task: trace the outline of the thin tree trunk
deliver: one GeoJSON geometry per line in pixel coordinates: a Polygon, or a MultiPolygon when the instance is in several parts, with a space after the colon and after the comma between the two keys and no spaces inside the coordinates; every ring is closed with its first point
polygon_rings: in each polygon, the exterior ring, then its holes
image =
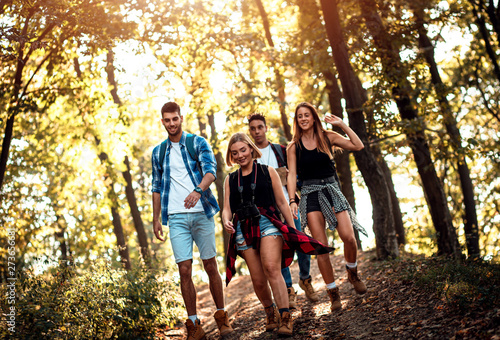
{"type": "Polygon", "coordinates": [[[143,260],[148,267],[150,266],[150,261],[149,246],[147,236],[138,206],[134,190],[133,191],[132,180],[129,158],[126,155],[124,162],[128,170],[122,172],[124,178],[126,182],[126,195],[130,208],[133,220],[137,234],[141,253],[143,260]]]}
{"type": "MultiPolygon", "coordinates": [[[[406,131],[407,141],[412,150],[423,187],[428,206],[437,234],[438,254],[449,254],[457,258],[461,255],[456,233],[443,189],[436,172],[423,129],[418,129],[414,131],[406,131]]],[[[404,73],[405,69],[401,62],[399,55],[399,49],[393,45],[393,38],[387,32],[377,11],[375,0],[360,0],[360,7],[368,29],[373,38],[381,59],[385,72],[396,85],[393,89],[393,96],[402,119],[410,122],[418,120],[418,114],[413,105],[411,95],[412,89],[404,73]]]]}
{"type": "Polygon", "coordinates": [[[494,50],[492,45],[490,41],[490,36],[484,17],[479,13],[474,1],[468,1],[471,3],[472,9],[476,24],[479,30],[481,36],[483,40],[485,49],[493,68],[494,73],[497,79],[500,81],[500,67],[498,63],[497,54],[494,50]]]}
{"type": "MultiPolygon", "coordinates": [[[[224,187],[225,173],[223,169],[225,164],[224,157],[223,153],[219,150],[219,142],[217,137],[217,133],[216,129],[214,115],[212,111],[208,115],[208,122],[210,127],[212,131],[211,138],[211,143],[217,163],[216,178],[215,182],[218,200],[221,212],[224,208],[224,187]]],[[[222,227],[224,251],[224,263],[226,263],[226,259],[230,236],[222,227]]]]}
{"type": "Polygon", "coordinates": [[[429,66],[431,77],[444,119],[444,123],[453,148],[455,150],[456,164],[460,180],[465,209],[464,228],[466,238],[467,250],[469,256],[476,257],[480,255],[478,224],[473,187],[468,166],[466,162],[466,158],[462,150],[461,142],[462,140],[457,124],[456,120],[451,110],[451,107],[447,99],[448,89],[441,79],[437,65],[434,56],[434,48],[427,34],[424,24],[424,14],[422,8],[415,8],[414,11],[417,21],[417,29],[419,33],[419,46],[429,66]]]}
{"type": "Polygon", "coordinates": [[[330,42],[335,63],[343,89],[343,95],[346,101],[347,111],[351,127],[365,144],[365,149],[354,153],[355,159],[369,190],[373,207],[373,215],[374,227],[377,249],[378,258],[397,257],[399,253],[392,211],[392,205],[384,175],[370,149],[363,113],[363,106],[365,101],[364,94],[359,91],[359,81],[350,63],[347,46],[343,38],[339,15],[336,1],[321,0],[327,35],[330,42]]]}
{"type": "MultiPolygon", "coordinates": [[[[135,228],[137,233],[141,256],[142,256],[143,260],[148,267],[150,266],[150,261],[149,246],[143,221],[138,207],[134,189],[133,189],[131,172],[129,158],[125,155],[124,162],[127,171],[121,172],[126,182],[126,195],[135,228]]],[[[107,54],[107,61],[106,70],[108,82],[111,86],[111,90],[110,90],[113,100],[116,105],[121,106],[122,102],[119,97],[117,91],[118,87],[114,73],[114,55],[111,49],[107,54]]]]}
{"type": "MultiPolygon", "coordinates": [[[[104,152],[99,153],[99,158],[102,164],[105,164],[107,169],[105,177],[105,182],[109,183],[107,195],[110,202],[110,206],[112,217],[113,230],[117,240],[117,244],[122,264],[125,269],[130,270],[131,268],[131,263],[129,254],[129,250],[126,242],[121,221],[121,218],[118,211],[118,198],[114,192],[114,182],[113,178],[109,174],[111,170],[111,167],[109,163],[109,156],[104,152]]],[[[99,146],[100,140],[95,136],[96,146],[99,146]]]]}
{"type": "MultiPolygon", "coordinates": [[[[285,87],[285,83],[281,74],[279,70],[279,65],[272,65],[275,73],[277,89],[280,114],[282,124],[284,132],[286,138],[290,141],[292,138],[291,128],[288,122],[288,116],[286,113],[286,102],[285,87]]],[[[266,39],[269,46],[274,49],[274,44],[270,30],[270,26],[267,14],[261,0],[254,0],[258,8],[263,21],[266,39]]]]}

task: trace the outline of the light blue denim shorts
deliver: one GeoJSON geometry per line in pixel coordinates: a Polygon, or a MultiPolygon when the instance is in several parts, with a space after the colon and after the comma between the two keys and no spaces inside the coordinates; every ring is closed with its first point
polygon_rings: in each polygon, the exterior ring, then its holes
{"type": "MultiPolygon", "coordinates": [[[[270,236],[281,235],[279,229],[275,227],[267,217],[261,216],[259,221],[261,234],[261,238],[266,236],[270,236]]],[[[241,228],[239,221],[236,227],[236,233],[235,238],[238,251],[243,251],[251,248],[251,246],[246,245],[246,244],[241,228]]]]}
{"type": "Polygon", "coordinates": [[[207,218],[204,212],[194,212],[192,213],[185,213],[171,214],[168,216],[169,224],[169,234],[176,264],[193,258],[193,241],[197,246],[202,260],[206,260],[216,256],[215,231],[214,218],[207,218]]]}

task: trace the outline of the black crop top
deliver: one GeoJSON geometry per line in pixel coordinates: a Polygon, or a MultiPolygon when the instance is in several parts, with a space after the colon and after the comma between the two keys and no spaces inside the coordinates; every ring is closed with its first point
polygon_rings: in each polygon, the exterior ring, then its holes
{"type": "MultiPolygon", "coordinates": [[[[273,206],[274,202],[274,193],[270,181],[269,175],[264,173],[262,167],[267,165],[257,164],[257,177],[255,193],[255,199],[254,201],[257,206],[267,208],[273,206]]],[[[233,214],[239,209],[241,203],[240,194],[238,191],[238,174],[239,170],[238,170],[230,174],[229,182],[230,190],[230,207],[233,214]]],[[[255,170],[252,170],[251,174],[245,176],[241,176],[241,181],[243,185],[243,200],[246,202],[251,202],[252,191],[250,186],[254,181],[255,170]]]]}
{"type": "Polygon", "coordinates": [[[296,145],[297,171],[298,176],[300,180],[317,179],[321,179],[333,176],[337,173],[333,163],[329,156],[325,153],[318,151],[318,149],[309,150],[305,148],[301,140],[299,140],[299,145],[296,145]]]}

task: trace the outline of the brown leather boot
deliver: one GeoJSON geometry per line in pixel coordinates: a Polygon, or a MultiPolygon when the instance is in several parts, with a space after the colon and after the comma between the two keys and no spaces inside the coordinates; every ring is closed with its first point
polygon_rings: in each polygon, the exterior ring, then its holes
{"type": "Polygon", "coordinates": [[[185,323],[187,330],[187,340],[202,340],[206,339],[204,330],[202,328],[199,321],[198,318],[194,324],[189,318],[185,323]]]}
{"type": "Polygon", "coordinates": [[[272,306],[268,307],[265,308],[266,316],[267,316],[266,327],[266,332],[268,332],[272,331],[278,327],[279,327],[279,313],[275,305],[273,304],[272,306]]]}
{"type": "Polygon", "coordinates": [[[221,336],[224,336],[234,331],[230,324],[229,323],[228,315],[227,311],[222,310],[218,310],[214,315],[214,317],[216,321],[221,336]]]}
{"type": "Polygon", "coordinates": [[[300,288],[304,290],[307,298],[311,301],[314,302],[319,301],[319,297],[317,293],[314,289],[311,282],[312,278],[310,276],[309,278],[305,280],[299,279],[299,284],[300,288]]]}
{"type": "Polygon", "coordinates": [[[280,325],[278,331],[278,335],[281,337],[287,337],[292,336],[293,332],[293,319],[290,313],[288,312],[283,312],[283,313],[280,319],[280,325]]]}
{"type": "Polygon", "coordinates": [[[295,309],[296,307],[296,303],[297,297],[296,292],[293,287],[288,287],[290,288],[287,288],[289,303],[289,308],[291,309],[295,309]]]}
{"type": "Polygon", "coordinates": [[[366,285],[362,282],[357,272],[357,267],[351,268],[350,268],[346,266],[347,273],[349,282],[352,284],[355,290],[358,294],[365,294],[367,290],[367,289],[366,285]]]}
{"type": "Polygon", "coordinates": [[[327,289],[327,292],[331,302],[331,312],[333,312],[342,308],[342,307],[339,294],[339,288],[338,287],[331,289],[327,289]]]}

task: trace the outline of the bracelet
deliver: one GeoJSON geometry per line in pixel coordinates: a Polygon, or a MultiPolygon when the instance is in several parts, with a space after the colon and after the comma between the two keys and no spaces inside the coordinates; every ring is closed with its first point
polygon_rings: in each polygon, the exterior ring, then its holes
{"type": "Polygon", "coordinates": [[[293,204],[291,203],[296,203],[295,200],[296,199],[292,199],[289,201],[289,205],[293,204]]]}

